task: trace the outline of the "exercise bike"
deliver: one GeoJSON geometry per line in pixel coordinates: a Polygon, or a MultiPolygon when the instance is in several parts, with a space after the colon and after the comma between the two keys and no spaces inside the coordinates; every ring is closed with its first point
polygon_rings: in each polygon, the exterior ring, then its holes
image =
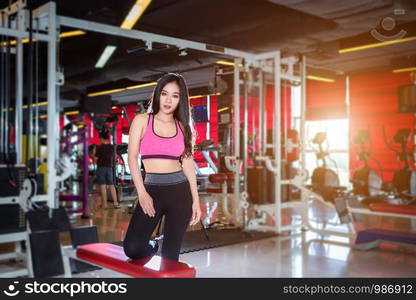
{"type": "Polygon", "coordinates": [[[407,202],[411,202],[415,201],[416,197],[416,171],[411,168],[409,161],[412,155],[411,151],[408,151],[407,147],[411,134],[411,129],[399,129],[393,138],[393,142],[400,145],[400,150],[396,150],[390,143],[388,143],[386,138],[384,128],[383,129],[383,133],[386,145],[393,151],[395,152],[397,157],[399,161],[404,163],[404,166],[394,172],[393,183],[393,191],[395,194],[396,198],[400,199],[408,204],[407,202]]]}
{"type": "Polygon", "coordinates": [[[323,150],[323,144],[326,140],[326,132],[318,132],[315,136],[312,141],[313,144],[318,145],[318,149],[315,151],[317,160],[319,166],[319,161],[322,161],[322,165],[315,168],[312,174],[312,184],[311,189],[318,194],[322,196],[325,201],[333,202],[340,189],[341,189],[338,174],[332,169],[328,168],[326,158],[329,157],[329,152],[323,150]]]}
{"type": "Polygon", "coordinates": [[[362,130],[354,137],[353,142],[360,146],[360,151],[357,155],[358,159],[364,163],[364,165],[356,170],[355,171],[351,180],[353,187],[352,193],[359,197],[363,204],[384,201],[385,199],[382,188],[383,182],[381,177],[376,170],[370,168],[368,160],[372,155],[366,151],[366,143],[370,140],[370,135],[368,130],[362,130]]]}

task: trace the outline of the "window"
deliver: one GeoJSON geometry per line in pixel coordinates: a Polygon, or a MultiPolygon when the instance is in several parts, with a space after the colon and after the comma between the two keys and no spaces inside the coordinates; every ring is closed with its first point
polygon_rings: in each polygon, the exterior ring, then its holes
{"type": "MultiPolygon", "coordinates": [[[[348,119],[341,119],[337,120],[306,121],[306,146],[305,165],[310,175],[313,171],[318,166],[318,162],[316,156],[316,152],[318,149],[318,145],[311,143],[312,140],[318,132],[326,132],[326,140],[323,144],[323,151],[330,153],[326,158],[327,167],[333,169],[338,174],[341,186],[348,186],[349,182],[349,147],[348,126],[349,124],[348,119]]],[[[319,166],[322,166],[322,161],[320,161],[319,166]]]]}
{"type": "MultiPolygon", "coordinates": [[[[337,172],[342,186],[349,186],[349,119],[338,119],[336,120],[305,121],[305,136],[306,140],[305,157],[305,166],[310,175],[308,180],[310,184],[312,172],[318,165],[316,154],[317,145],[312,144],[311,142],[317,132],[326,132],[326,140],[323,144],[324,151],[329,152],[329,156],[326,158],[327,166],[337,172]]],[[[298,130],[300,133],[301,117],[301,87],[292,87],[292,128],[298,130]]],[[[300,163],[298,161],[293,167],[300,168],[300,163]]],[[[323,164],[320,161],[319,165],[323,164]]]]}

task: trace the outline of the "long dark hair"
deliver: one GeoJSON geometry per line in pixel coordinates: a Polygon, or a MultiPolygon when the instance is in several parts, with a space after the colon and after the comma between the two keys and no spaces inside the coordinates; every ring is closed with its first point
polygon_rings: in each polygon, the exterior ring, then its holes
{"type": "Polygon", "coordinates": [[[148,113],[156,114],[159,112],[160,106],[160,95],[165,85],[172,82],[176,82],[179,86],[180,98],[178,105],[173,114],[174,118],[182,124],[184,128],[184,137],[185,149],[181,156],[181,160],[183,158],[192,156],[193,153],[192,144],[193,139],[195,139],[195,132],[193,124],[194,124],[191,113],[191,109],[189,101],[188,88],[184,79],[181,74],[173,73],[167,73],[158,79],[156,87],[154,89],[150,103],[152,111],[148,113]]]}

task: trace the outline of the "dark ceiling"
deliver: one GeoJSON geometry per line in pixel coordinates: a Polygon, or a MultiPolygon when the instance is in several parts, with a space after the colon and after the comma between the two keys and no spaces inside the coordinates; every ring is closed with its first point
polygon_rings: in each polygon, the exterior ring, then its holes
{"type": "MultiPolygon", "coordinates": [[[[153,0],[133,29],[222,46],[254,53],[261,53],[280,49],[285,55],[296,54],[306,54],[309,67],[332,70],[340,73],[349,74],[392,69],[392,61],[411,61],[416,56],[416,41],[389,46],[342,54],[338,54],[338,49],[377,42],[370,32],[374,29],[388,38],[404,29],[407,37],[416,35],[416,0],[224,0],[153,0]],[[381,25],[387,17],[397,22],[392,30],[384,30],[381,25]]],[[[65,84],[62,88],[63,97],[71,98],[71,92],[76,91],[84,92],[131,82],[150,82],[166,71],[179,71],[189,75],[190,87],[197,87],[205,84],[212,74],[212,67],[218,59],[225,57],[189,50],[187,56],[179,56],[179,49],[155,44],[152,52],[145,51],[141,41],[106,36],[88,31],[87,35],[63,39],[60,46],[60,61],[65,74],[65,84]],[[117,45],[117,49],[104,69],[94,69],[94,65],[105,46],[111,43],[117,45]],[[129,50],[136,49],[131,54],[129,50]]],[[[58,15],[71,17],[119,26],[135,0],[61,0],[57,0],[58,15]]],[[[113,100],[120,103],[136,101],[147,94],[148,90],[144,89],[139,92],[130,91],[113,95],[113,100]]],[[[0,0],[0,8],[4,7],[8,0],[0,0]]],[[[42,3],[47,1],[36,1],[42,3]]]]}

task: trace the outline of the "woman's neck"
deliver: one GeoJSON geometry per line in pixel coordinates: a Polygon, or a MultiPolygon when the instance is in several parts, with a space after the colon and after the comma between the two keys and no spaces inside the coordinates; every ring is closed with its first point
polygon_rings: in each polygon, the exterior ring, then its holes
{"type": "Polygon", "coordinates": [[[156,116],[158,120],[160,120],[164,122],[170,122],[174,121],[174,119],[173,114],[166,114],[160,111],[154,116],[156,116]]]}

